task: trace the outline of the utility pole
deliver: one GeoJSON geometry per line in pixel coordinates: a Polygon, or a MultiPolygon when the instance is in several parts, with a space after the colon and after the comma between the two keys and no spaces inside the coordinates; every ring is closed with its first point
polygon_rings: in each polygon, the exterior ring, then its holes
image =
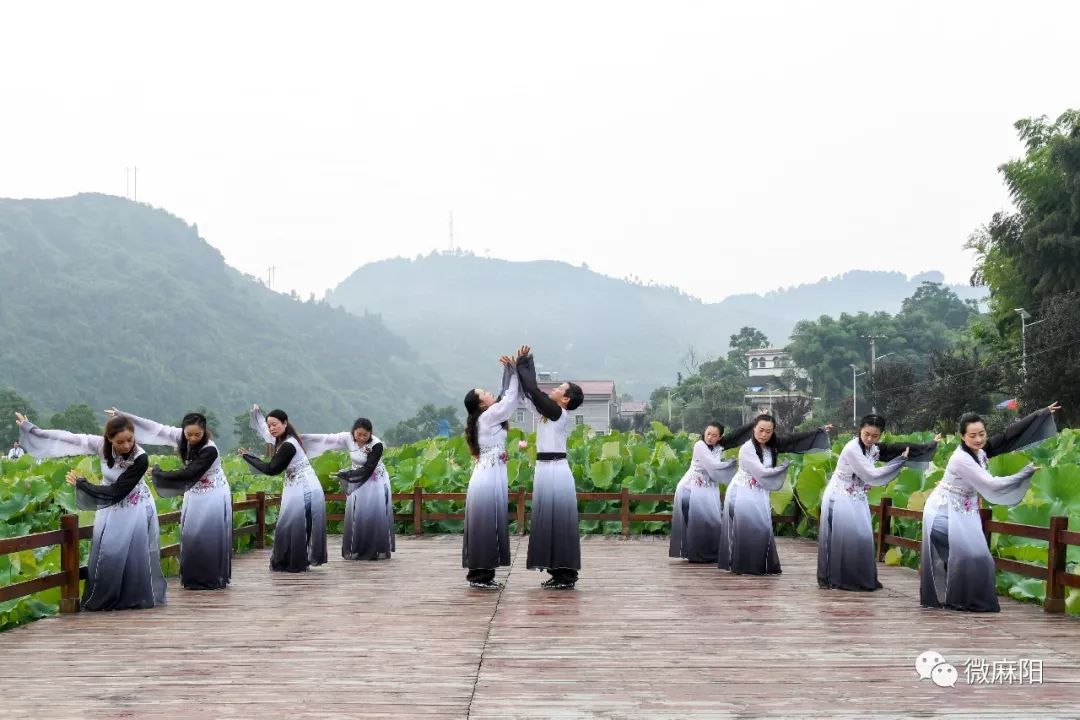
{"type": "Polygon", "coordinates": [[[864,339],[869,339],[871,348],[870,363],[870,370],[871,406],[871,412],[876,412],[876,394],[874,386],[875,380],[876,360],[880,358],[876,355],[876,339],[886,339],[887,336],[870,333],[872,334],[860,336],[864,339]]]}

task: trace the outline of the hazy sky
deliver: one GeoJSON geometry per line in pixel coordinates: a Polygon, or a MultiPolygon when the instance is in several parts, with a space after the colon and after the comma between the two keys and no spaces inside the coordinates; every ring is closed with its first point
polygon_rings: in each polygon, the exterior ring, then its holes
{"type": "Polygon", "coordinates": [[[230,264],[258,276],[277,265],[276,288],[321,294],[366,261],[448,248],[448,215],[452,209],[458,246],[510,259],[558,258],[616,276],[634,275],[676,285],[706,300],[811,281],[850,269],[943,270],[951,281],[965,282],[972,259],[961,247],[971,231],[1009,203],[995,167],[1020,152],[1012,122],[1079,106],[1076,39],[1080,2],[1008,2],[593,2],[153,3],[6,3],[0,14],[0,197],[58,197],[85,191],[125,194],[125,167],[138,165],[138,198],[194,222],[230,264]]]}

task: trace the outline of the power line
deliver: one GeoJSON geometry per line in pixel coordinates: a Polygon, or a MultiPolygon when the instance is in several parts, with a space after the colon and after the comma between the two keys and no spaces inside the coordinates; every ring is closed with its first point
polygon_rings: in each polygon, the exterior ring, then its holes
{"type": "MultiPolygon", "coordinates": [[[[991,368],[1006,366],[1023,360],[1019,354],[1018,356],[993,362],[975,369],[962,372],[951,375],[943,375],[910,384],[881,389],[875,392],[884,393],[913,388],[938,382],[946,381],[984,371],[991,368]]],[[[1032,353],[1028,353],[1028,358],[1056,351],[1080,343],[1080,337],[1069,342],[1032,353]]]]}

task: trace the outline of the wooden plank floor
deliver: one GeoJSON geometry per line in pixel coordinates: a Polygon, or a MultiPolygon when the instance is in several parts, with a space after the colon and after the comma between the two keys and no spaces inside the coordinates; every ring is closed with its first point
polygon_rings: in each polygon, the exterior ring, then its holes
{"type": "Polygon", "coordinates": [[[575,591],[543,591],[541,574],[524,569],[525,539],[514,538],[514,565],[499,572],[508,584],[500,594],[469,590],[460,567],[460,536],[398,538],[398,552],[391,562],[351,563],[339,559],[333,536],[330,564],[307,574],[289,575],[268,572],[268,550],[247,554],[234,562],[234,585],[226,592],[194,593],[170,586],[169,605],[151,610],[56,617],[0,634],[0,718],[160,718],[513,717],[754,717],[1080,717],[1080,620],[1045,615],[1039,608],[1004,599],[1000,615],[976,615],[919,609],[917,575],[909,569],[880,567],[885,590],[871,595],[820,591],[815,582],[816,544],[804,540],[780,539],[784,575],[763,578],[736,576],[667,559],[665,539],[585,537],[583,544],[585,570],[575,591]],[[963,661],[1042,660],[1043,685],[966,685],[963,661]],[[955,688],[940,688],[915,676],[914,661],[925,650],[937,650],[961,671],[955,688]]]}

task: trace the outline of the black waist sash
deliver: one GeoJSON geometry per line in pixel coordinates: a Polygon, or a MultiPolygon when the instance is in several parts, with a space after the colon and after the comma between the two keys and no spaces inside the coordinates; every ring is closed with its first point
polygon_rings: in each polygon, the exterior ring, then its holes
{"type": "Polygon", "coordinates": [[[537,452],[537,462],[551,462],[566,459],[567,455],[565,452],[537,452]]]}

